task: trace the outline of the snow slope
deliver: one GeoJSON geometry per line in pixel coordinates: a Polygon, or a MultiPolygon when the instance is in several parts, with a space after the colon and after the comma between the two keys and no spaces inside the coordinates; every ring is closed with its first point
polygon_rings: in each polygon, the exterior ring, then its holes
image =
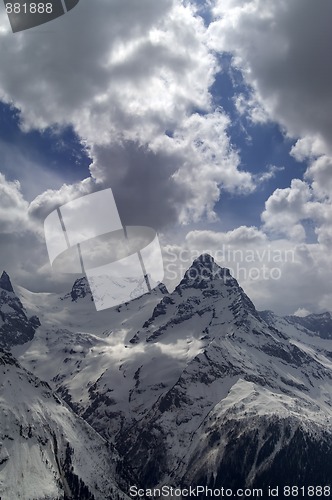
{"type": "Polygon", "coordinates": [[[21,367],[17,361],[7,352],[0,350],[0,413],[1,417],[0,438],[0,496],[2,500],[63,499],[66,492],[68,498],[77,498],[73,493],[79,491],[78,498],[86,499],[126,498],[113,479],[117,454],[107,447],[106,442],[85,422],[64,405],[52,392],[49,386],[21,367]],[[80,490],[75,489],[75,483],[80,484],[80,490]],[[111,460],[112,452],[115,457],[111,460]]]}
{"type": "Polygon", "coordinates": [[[51,384],[76,412],[118,449],[124,464],[134,471],[144,485],[154,486],[164,484],[208,484],[213,487],[249,486],[287,483],[294,484],[294,476],[304,484],[327,484],[330,480],[329,464],[332,459],[332,346],[329,313],[301,320],[295,317],[280,318],[269,312],[259,312],[227,269],[218,267],[210,256],[204,255],[195,260],[173,292],[169,293],[161,286],[149,294],[116,308],[96,314],[86,281],[80,279],[66,296],[32,293],[16,287],[27,313],[39,316],[41,324],[30,341],[11,349],[23,365],[51,384]]]}

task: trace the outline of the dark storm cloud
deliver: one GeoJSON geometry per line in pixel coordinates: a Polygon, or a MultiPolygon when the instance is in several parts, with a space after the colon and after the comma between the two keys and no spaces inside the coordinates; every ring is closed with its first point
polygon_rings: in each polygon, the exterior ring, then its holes
{"type": "Polygon", "coordinates": [[[95,159],[91,172],[98,171],[98,165],[101,165],[102,175],[102,187],[112,187],[123,225],[147,225],[157,229],[165,228],[165,226],[176,223],[179,211],[178,207],[186,203],[189,192],[174,182],[172,175],[182,164],[182,157],[161,152],[154,153],[146,147],[133,142],[126,142],[125,144],[112,147],[94,146],[93,155],[95,159]]]}

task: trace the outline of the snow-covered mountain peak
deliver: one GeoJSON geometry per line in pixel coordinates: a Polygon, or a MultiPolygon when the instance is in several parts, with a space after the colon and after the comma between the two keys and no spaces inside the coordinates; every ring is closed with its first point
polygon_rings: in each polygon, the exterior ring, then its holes
{"type": "MultiPolygon", "coordinates": [[[[209,255],[204,254],[194,261],[175,290],[169,294],[161,284],[148,294],[100,313],[96,313],[84,279],[76,280],[73,297],[70,292],[66,301],[50,294],[37,295],[17,288],[24,305],[32,312],[40,315],[42,324],[31,343],[14,348],[14,352],[24,366],[49,383],[75,411],[119,450],[125,466],[138,471],[142,484],[195,484],[198,480],[216,487],[234,483],[234,463],[244,463],[238,486],[252,486],[253,482],[264,481],[264,474],[284,480],[284,456],[297,457],[290,464],[288,483],[301,469],[311,483],[327,484],[331,474],[328,465],[332,459],[331,402],[332,358],[330,314],[318,315],[280,317],[270,311],[258,313],[250,299],[227,269],[219,267],[209,255]],[[298,450],[302,453],[300,467],[297,462],[298,450]],[[318,465],[313,472],[312,463],[318,465]]],[[[49,398],[53,412],[53,399],[49,398]]]]}
{"type": "Polygon", "coordinates": [[[13,293],[14,291],[9,276],[4,270],[0,278],[0,289],[4,290],[8,292],[13,293]]]}
{"type": "Polygon", "coordinates": [[[93,298],[87,278],[85,276],[80,278],[75,281],[72,287],[72,290],[63,297],[63,299],[69,299],[69,298],[74,302],[75,302],[80,298],[84,298],[88,296],[92,302],[93,298]]]}
{"type": "Polygon", "coordinates": [[[213,266],[217,266],[214,259],[211,255],[207,253],[203,253],[193,261],[193,263],[191,267],[202,267],[202,266],[210,269],[211,270],[215,267],[213,266]]]}
{"type": "MultiPolygon", "coordinates": [[[[150,318],[144,323],[143,328],[131,340],[132,345],[144,339],[148,342],[159,340],[169,334],[173,337],[172,330],[175,325],[183,325],[183,334],[185,338],[193,337],[197,339],[207,335],[207,331],[216,330],[220,336],[220,325],[224,325],[222,329],[223,335],[231,323],[235,327],[246,324],[249,319],[254,317],[256,321],[262,322],[253,304],[235,279],[230,273],[229,269],[220,267],[209,254],[201,254],[192,264],[186,272],[182,280],[172,293],[165,295],[155,308],[150,318]]],[[[176,338],[179,340],[179,331],[176,338]]]]}
{"type": "Polygon", "coordinates": [[[176,288],[178,291],[185,288],[198,288],[203,289],[208,288],[210,280],[220,280],[224,283],[234,280],[231,276],[229,269],[220,267],[214,260],[212,256],[206,253],[196,258],[185,273],[183,278],[176,288]]]}

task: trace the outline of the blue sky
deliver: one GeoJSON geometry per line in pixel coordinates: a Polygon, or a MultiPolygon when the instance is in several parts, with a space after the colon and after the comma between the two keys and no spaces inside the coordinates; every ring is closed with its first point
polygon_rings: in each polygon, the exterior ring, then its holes
{"type": "MultiPolygon", "coordinates": [[[[321,311],[330,308],[332,289],[320,282],[330,273],[332,162],[331,140],[332,118],[330,89],[332,78],[327,48],[332,42],[326,19],[330,18],[331,5],[316,10],[309,0],[276,3],[271,0],[219,0],[194,2],[142,0],[139,4],[128,0],[99,0],[98,5],[82,0],[70,12],[46,25],[13,34],[4,10],[0,11],[1,64],[0,91],[0,218],[2,267],[13,273],[17,282],[34,289],[58,288],[66,282],[64,277],[54,275],[48,262],[43,233],[43,219],[61,204],[93,191],[111,187],[124,220],[152,226],[160,233],[165,257],[165,273],[167,282],[167,262],[189,245],[190,255],[207,249],[214,253],[224,246],[245,251],[271,248],[282,253],[286,248],[294,250],[294,262],[279,262],[280,279],[255,281],[242,276],[241,284],[260,308],[270,307],[282,312],[321,311]],[[310,294],[305,287],[309,280],[315,292],[310,294]]],[[[274,266],[273,262],[261,262],[258,256],[256,265],[274,266]]]]}
{"type": "Polygon", "coordinates": [[[19,172],[25,166],[13,165],[13,159],[3,151],[16,149],[29,163],[41,165],[45,176],[44,188],[59,189],[63,183],[73,183],[89,176],[89,165],[91,160],[71,126],[57,130],[53,128],[48,128],[44,131],[36,130],[25,132],[20,128],[20,110],[0,101],[0,152],[3,152],[1,170],[5,174],[7,179],[12,181],[16,179],[23,180],[22,189],[29,201],[42,192],[40,186],[40,178],[33,190],[29,182],[30,189],[25,192],[25,184],[24,179],[29,175],[34,176],[33,172],[19,172]],[[47,176],[48,172],[56,176],[47,176]],[[50,185],[50,177],[52,177],[52,185],[50,185]]]}
{"type": "MultiPolygon", "coordinates": [[[[306,163],[296,161],[289,153],[296,140],[287,138],[277,123],[271,122],[262,124],[252,123],[249,117],[240,115],[234,104],[234,97],[241,93],[248,95],[248,89],[239,71],[232,68],[230,58],[228,55],[220,58],[222,69],[217,75],[211,91],[216,106],[220,106],[229,115],[231,122],[228,130],[231,143],[240,153],[242,169],[258,175],[268,171],[270,164],[281,168],[272,178],[267,180],[251,194],[241,195],[223,192],[220,200],[214,208],[220,219],[220,225],[223,230],[232,230],[240,224],[260,226],[260,216],[266,199],[278,188],[287,187],[294,176],[302,178],[306,168],[306,163]]],[[[24,158],[34,164],[42,165],[45,176],[45,182],[51,182],[47,173],[54,174],[53,182],[42,188],[59,189],[63,183],[75,183],[89,176],[89,166],[91,162],[88,152],[82,144],[79,137],[70,126],[58,128],[54,127],[26,132],[20,128],[20,110],[0,101],[0,138],[2,147],[18,149],[24,158]]],[[[2,170],[8,180],[23,179],[30,173],[20,174],[9,158],[2,162],[2,170]]],[[[26,198],[30,201],[39,194],[41,194],[40,183],[36,183],[35,188],[26,192],[26,198]]],[[[22,181],[22,190],[25,191],[25,183],[22,181]]]]}
{"type": "Polygon", "coordinates": [[[306,162],[298,162],[289,154],[297,139],[287,137],[278,123],[271,121],[263,124],[259,123],[253,123],[249,116],[239,114],[234,101],[237,95],[242,94],[249,99],[250,89],[244,80],[241,72],[237,69],[232,67],[232,55],[226,53],[220,57],[221,70],[217,75],[211,90],[215,104],[222,107],[226,111],[230,118],[229,132],[232,144],[241,154],[241,168],[248,170],[254,174],[258,175],[268,171],[269,166],[273,165],[280,168],[272,178],[264,182],[253,194],[240,197],[229,193],[224,193],[216,207],[216,211],[222,219],[222,230],[229,230],[241,224],[260,226],[260,215],[263,210],[266,199],[278,188],[287,188],[294,177],[302,178],[307,167],[306,162]]]}

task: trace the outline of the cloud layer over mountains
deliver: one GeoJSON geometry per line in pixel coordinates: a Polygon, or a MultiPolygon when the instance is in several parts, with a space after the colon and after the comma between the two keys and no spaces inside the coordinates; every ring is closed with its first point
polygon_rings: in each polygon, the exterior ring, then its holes
{"type": "MultiPolygon", "coordinates": [[[[202,247],[203,239],[211,246],[211,234],[215,251],[231,238],[234,248],[251,248],[253,232],[257,236],[256,249],[270,244],[282,250],[292,247],[296,253],[296,262],[282,267],[282,278],[276,282],[269,280],[258,285],[249,279],[244,281],[254,299],[277,304],[275,309],[282,310],[282,292],[288,282],[291,309],[321,310],[329,307],[332,291],[321,281],[330,282],[332,229],[331,222],[331,132],[332,98],[330,94],[332,74],[329,61],[331,4],[324,0],[315,5],[308,0],[281,1],[263,0],[216,0],[203,5],[208,15],[201,17],[202,4],[177,0],[153,1],[101,0],[97,3],[82,0],[68,15],[44,26],[12,35],[4,9],[0,14],[1,63],[0,99],[20,110],[21,128],[25,130],[53,128],[55,135],[66,126],[72,126],[91,157],[90,176],[73,185],[64,184],[60,189],[42,187],[40,194],[29,204],[24,198],[19,184],[0,175],[0,226],[4,235],[1,244],[2,266],[16,270],[16,276],[28,285],[29,274],[34,287],[63,279],[51,275],[44,246],[42,224],[44,217],[56,207],[78,196],[107,187],[112,187],[124,223],[150,225],[162,232],[165,247],[179,244],[179,237],[172,240],[174,229],[187,239],[180,246],[202,247]],[[217,222],[207,235],[204,224],[223,217],[218,211],[218,202],[225,192],[235,196],[245,196],[260,188],[258,178],[248,168],[240,150],[234,147],[230,130],[230,117],[216,101],[212,85],[222,70],[219,56],[224,53],[232,55],[232,66],[241,71],[251,97],[247,99],[240,93],[235,97],[238,113],[255,122],[276,122],[295,143],[290,153],[296,160],[308,162],[305,177],[294,170],[291,183],[271,192],[264,206],[256,208],[261,212],[262,227],[234,227],[232,231],[224,232],[217,222]],[[310,280],[311,290],[307,293],[306,285],[310,280]]],[[[16,170],[27,168],[30,176],[38,185],[38,168],[13,155],[16,170]]]]}

